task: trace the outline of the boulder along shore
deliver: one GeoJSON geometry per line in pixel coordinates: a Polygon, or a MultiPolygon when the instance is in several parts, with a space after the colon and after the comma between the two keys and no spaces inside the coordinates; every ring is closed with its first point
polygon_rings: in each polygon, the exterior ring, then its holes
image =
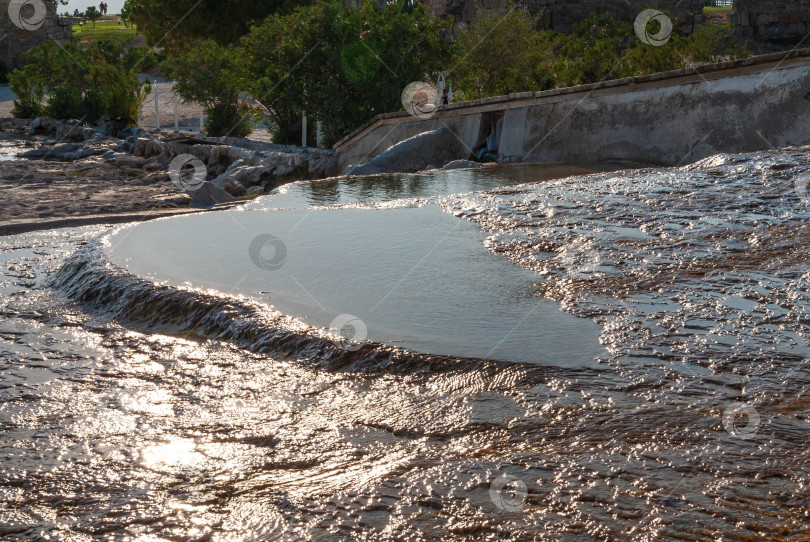
{"type": "Polygon", "coordinates": [[[226,208],[266,193],[283,184],[297,180],[323,178],[334,173],[334,151],[281,145],[241,138],[203,138],[188,134],[168,134],[104,122],[93,125],[50,119],[28,120],[5,118],[0,121],[0,236],[42,229],[140,220],[181,213],[226,208]]]}

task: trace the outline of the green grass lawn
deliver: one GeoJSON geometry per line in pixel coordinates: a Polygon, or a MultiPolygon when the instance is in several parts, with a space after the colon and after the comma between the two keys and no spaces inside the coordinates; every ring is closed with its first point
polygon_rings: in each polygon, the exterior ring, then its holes
{"type": "Polygon", "coordinates": [[[82,25],[73,25],[73,32],[74,38],[78,41],[96,40],[102,38],[130,39],[136,33],[134,28],[126,28],[123,24],[118,21],[97,21],[94,29],[92,22],[88,22],[82,25]]]}
{"type": "Polygon", "coordinates": [[[732,6],[725,6],[721,7],[704,7],[704,12],[706,13],[722,11],[730,11],[732,10],[732,6]]]}

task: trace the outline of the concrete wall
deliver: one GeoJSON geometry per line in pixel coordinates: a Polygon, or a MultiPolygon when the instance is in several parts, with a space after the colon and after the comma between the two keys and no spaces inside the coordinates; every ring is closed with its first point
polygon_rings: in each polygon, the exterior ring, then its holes
{"type": "Polygon", "coordinates": [[[341,172],[350,164],[365,163],[395,143],[422,132],[448,125],[472,150],[481,145],[497,119],[504,118],[496,144],[498,160],[504,162],[560,161],[585,163],[617,160],[659,165],[674,165],[691,162],[719,152],[745,152],[777,147],[810,143],[810,101],[804,97],[810,90],[810,48],[786,54],[782,53],[703,67],[552,91],[519,94],[444,106],[429,120],[416,119],[403,112],[380,116],[335,145],[341,172]]]}
{"type": "MultiPolygon", "coordinates": [[[[9,12],[9,6],[10,0],[0,0],[0,42],[0,62],[4,63],[10,70],[23,65],[23,54],[32,48],[49,40],[54,41],[61,45],[72,41],[72,26],[73,20],[68,18],[59,18],[49,15],[40,24],[35,24],[38,28],[30,30],[23,29],[12,23],[9,12]]],[[[23,8],[30,10],[22,12],[24,16],[34,15],[33,8],[23,8]]]]}
{"type": "Polygon", "coordinates": [[[804,37],[810,30],[810,0],[735,0],[734,7],[730,21],[735,25],[737,33],[741,36],[774,39],[796,39],[804,37]]]}

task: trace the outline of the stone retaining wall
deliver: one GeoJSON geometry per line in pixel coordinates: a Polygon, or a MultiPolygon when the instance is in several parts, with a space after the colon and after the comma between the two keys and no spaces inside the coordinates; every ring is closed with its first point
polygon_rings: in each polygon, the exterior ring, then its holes
{"type": "Polygon", "coordinates": [[[553,162],[586,163],[618,161],[656,165],[676,165],[688,163],[720,152],[745,152],[810,143],[810,123],[805,122],[810,110],[810,49],[782,53],[676,71],[551,91],[522,93],[442,106],[431,119],[417,119],[404,112],[380,115],[336,144],[339,171],[346,171],[350,165],[363,164],[392,146],[415,135],[448,126],[471,153],[484,146],[502,162],[553,162]]]}
{"type": "MultiPolygon", "coordinates": [[[[0,61],[10,70],[23,66],[23,54],[34,47],[50,40],[62,45],[72,41],[72,30],[73,18],[58,18],[49,14],[40,24],[33,24],[39,27],[30,31],[13,24],[9,12],[9,6],[10,0],[0,0],[0,61]]],[[[24,11],[23,15],[33,15],[33,8],[27,7],[28,11],[24,11]]]]}
{"type": "Polygon", "coordinates": [[[795,39],[804,37],[810,30],[810,0],[735,0],[734,9],[731,15],[731,21],[735,26],[738,34],[745,37],[752,37],[774,39],[795,39]]]}
{"type": "MultiPolygon", "coordinates": [[[[667,11],[673,18],[683,25],[682,29],[689,34],[696,24],[703,22],[703,0],[660,0],[654,3],[647,0],[526,0],[517,4],[526,7],[533,13],[542,13],[541,22],[544,27],[567,33],[572,31],[574,24],[586,18],[593,13],[609,13],[622,20],[633,22],[640,12],[652,5],[657,5],[659,9],[667,11]]],[[[494,11],[504,13],[512,3],[505,0],[424,0],[433,15],[440,16],[452,15],[456,21],[470,22],[479,16],[494,11]]]]}

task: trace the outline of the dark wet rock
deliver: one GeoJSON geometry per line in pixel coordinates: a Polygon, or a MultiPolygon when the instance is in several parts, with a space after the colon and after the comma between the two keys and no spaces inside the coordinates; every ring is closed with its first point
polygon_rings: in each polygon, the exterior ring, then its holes
{"type": "Polygon", "coordinates": [[[346,175],[367,175],[384,173],[413,172],[424,170],[430,164],[444,164],[456,160],[466,159],[469,153],[463,142],[446,126],[433,131],[424,132],[396,144],[391,147],[365,164],[350,166],[346,175]]]}
{"type": "MultiPolygon", "coordinates": [[[[212,183],[223,189],[227,190],[229,185],[233,187],[237,185],[241,186],[243,191],[249,187],[260,184],[262,175],[267,171],[266,167],[249,165],[243,160],[238,160],[229,167],[225,168],[225,170],[212,180],[212,183]]],[[[216,171],[222,169],[220,166],[216,171]]]]}
{"type": "Polygon", "coordinates": [[[260,186],[255,186],[251,187],[247,190],[246,195],[249,196],[253,197],[262,195],[266,192],[265,191],[264,187],[260,186]]]}
{"type": "Polygon", "coordinates": [[[102,155],[110,149],[100,147],[86,146],[70,143],[61,143],[49,148],[46,146],[19,154],[20,158],[60,161],[73,161],[95,155],[102,155]]]}
{"type": "Polygon", "coordinates": [[[28,135],[45,134],[54,134],[60,122],[58,120],[50,118],[34,118],[28,126],[28,135]]]}
{"type": "Polygon", "coordinates": [[[48,154],[49,150],[47,147],[42,147],[17,154],[18,158],[33,159],[42,159],[48,154]]]}
{"type": "Polygon", "coordinates": [[[162,208],[173,207],[187,207],[192,200],[192,198],[186,194],[159,194],[151,197],[150,207],[162,208]]]}
{"type": "Polygon", "coordinates": [[[116,136],[117,138],[127,140],[131,137],[133,142],[137,138],[143,135],[145,131],[139,128],[128,126],[120,130],[116,136]]]}
{"type": "Polygon", "coordinates": [[[31,120],[29,119],[7,118],[2,118],[0,121],[0,131],[5,132],[22,132],[26,130],[30,124],[31,120]]]}
{"type": "Polygon", "coordinates": [[[118,155],[113,159],[116,164],[124,167],[128,167],[139,168],[143,167],[147,160],[142,157],[134,156],[127,154],[121,154],[123,155],[118,155]]]}
{"type": "Polygon", "coordinates": [[[209,208],[220,204],[233,202],[235,199],[232,195],[219,188],[210,182],[204,182],[198,189],[191,194],[192,199],[189,207],[200,208],[209,208]]]}
{"type": "Polygon", "coordinates": [[[224,191],[236,197],[240,197],[246,194],[248,187],[247,187],[235,179],[230,178],[225,181],[224,187],[224,191]]]}
{"type": "Polygon", "coordinates": [[[158,156],[147,161],[142,166],[145,171],[149,172],[153,172],[163,170],[167,168],[169,164],[168,160],[160,160],[158,156]]]}

